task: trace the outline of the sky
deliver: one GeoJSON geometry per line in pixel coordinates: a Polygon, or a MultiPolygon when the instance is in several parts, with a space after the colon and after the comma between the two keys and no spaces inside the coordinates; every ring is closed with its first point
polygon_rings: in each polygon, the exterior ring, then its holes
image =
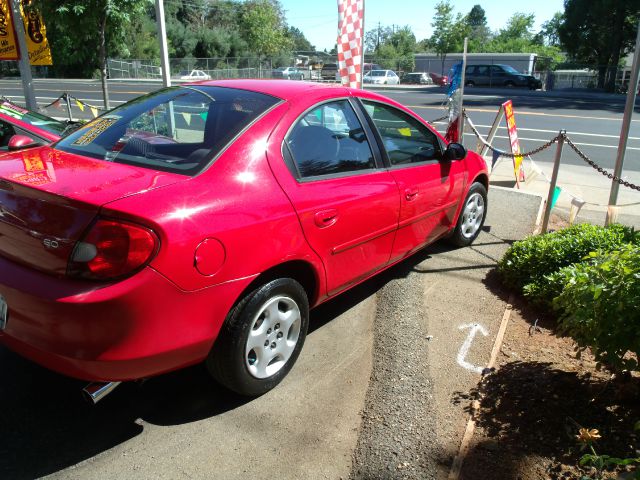
{"type": "MultiPolygon", "coordinates": [[[[438,0],[365,0],[365,31],[376,29],[379,21],[382,26],[410,26],[418,41],[431,36],[432,32],[431,22],[438,0]]],[[[280,0],[285,12],[288,25],[297,27],[317,50],[330,49],[335,46],[337,34],[337,0],[280,0]]],[[[495,30],[502,28],[514,13],[535,13],[535,31],[539,30],[543,22],[551,19],[555,12],[564,11],[564,0],[537,0],[530,2],[495,0],[453,0],[454,16],[458,13],[466,14],[478,3],[485,11],[485,15],[490,29],[495,30]]]]}

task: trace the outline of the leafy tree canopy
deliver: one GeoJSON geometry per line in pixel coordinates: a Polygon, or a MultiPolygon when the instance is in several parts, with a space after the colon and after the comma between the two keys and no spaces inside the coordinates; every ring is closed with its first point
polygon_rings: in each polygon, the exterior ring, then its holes
{"type": "Polygon", "coordinates": [[[640,0],[565,0],[564,20],[558,28],[559,39],[569,55],[576,62],[581,62],[593,68],[597,68],[599,73],[598,86],[612,90],[615,83],[616,69],[623,55],[629,52],[634,44],[640,11],[640,0]]]}

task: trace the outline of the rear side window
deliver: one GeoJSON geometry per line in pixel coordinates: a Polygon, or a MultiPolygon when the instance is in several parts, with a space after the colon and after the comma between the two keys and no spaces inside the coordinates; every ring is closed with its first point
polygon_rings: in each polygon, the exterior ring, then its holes
{"type": "Polygon", "coordinates": [[[60,150],[112,162],[128,164],[189,175],[196,175],[245,128],[279,100],[271,96],[249,91],[209,86],[189,86],[168,88],[131,101],[94,120],[57,143],[56,148],[60,150]]]}
{"type": "Polygon", "coordinates": [[[382,139],[384,147],[391,165],[413,164],[430,161],[438,161],[442,158],[440,143],[435,133],[411,116],[391,106],[374,102],[363,100],[364,108],[373,121],[382,139]]]}
{"type": "Polygon", "coordinates": [[[299,176],[305,178],[353,172],[375,168],[375,161],[368,141],[362,126],[348,100],[341,100],[320,105],[309,112],[298,121],[287,137],[286,142],[299,176]]]}

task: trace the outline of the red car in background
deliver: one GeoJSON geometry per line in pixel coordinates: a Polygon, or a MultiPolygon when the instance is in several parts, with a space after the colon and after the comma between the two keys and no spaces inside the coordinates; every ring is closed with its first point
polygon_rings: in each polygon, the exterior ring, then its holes
{"type": "Polygon", "coordinates": [[[120,381],[144,378],[204,361],[214,377],[225,386],[244,395],[259,395],[276,386],[291,369],[304,343],[311,309],[445,236],[458,246],[469,245],[479,234],[486,215],[488,175],[484,159],[457,144],[449,144],[415,113],[390,99],[368,91],[294,81],[235,80],[197,83],[164,89],[134,100],[94,120],[50,146],[31,148],[0,156],[0,341],[23,356],[61,373],[94,382],[104,392],[120,381]]]}
{"type": "Polygon", "coordinates": [[[4,99],[0,99],[0,153],[9,150],[9,145],[12,138],[17,135],[30,138],[33,143],[48,144],[56,141],[64,134],[77,127],[77,123],[73,122],[63,122],[47,116],[24,108],[4,99]]]}
{"type": "Polygon", "coordinates": [[[445,86],[449,85],[449,81],[448,76],[444,75],[437,74],[429,71],[429,75],[433,81],[434,84],[437,85],[441,86],[445,86]]]}

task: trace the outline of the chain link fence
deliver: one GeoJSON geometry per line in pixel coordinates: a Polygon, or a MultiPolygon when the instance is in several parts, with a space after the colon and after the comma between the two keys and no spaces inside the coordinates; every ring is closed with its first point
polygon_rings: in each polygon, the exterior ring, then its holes
{"type": "MultiPolygon", "coordinates": [[[[295,67],[302,71],[305,80],[335,80],[335,75],[321,74],[326,65],[334,69],[337,62],[337,56],[323,52],[296,52],[267,58],[248,57],[200,58],[170,58],[170,69],[174,80],[187,75],[193,70],[201,70],[214,79],[255,78],[272,78],[274,70],[280,67],[295,67]]],[[[501,54],[483,54],[482,58],[469,60],[469,66],[481,63],[492,64],[507,64],[524,73],[529,73],[541,80],[544,90],[604,90],[612,85],[614,93],[626,93],[630,77],[630,66],[609,67],[601,66],[572,65],[568,67],[560,66],[550,70],[543,67],[548,60],[540,57],[535,60],[529,59],[533,54],[511,54],[508,58],[501,54]],[[518,57],[527,57],[526,61],[518,57]]],[[[441,73],[443,62],[434,55],[424,54],[417,54],[407,57],[391,58],[365,54],[364,71],[377,68],[394,70],[401,77],[406,73],[421,71],[441,73]]],[[[159,60],[127,59],[108,59],[107,70],[110,79],[129,79],[158,80],[162,78],[159,60]]],[[[18,64],[14,61],[0,61],[0,78],[19,76],[18,64]]],[[[47,78],[55,76],[54,69],[47,67],[32,67],[33,78],[47,78]]],[[[453,61],[457,54],[450,54],[446,57],[453,61]]],[[[446,67],[444,74],[449,73],[446,67]]]]}

